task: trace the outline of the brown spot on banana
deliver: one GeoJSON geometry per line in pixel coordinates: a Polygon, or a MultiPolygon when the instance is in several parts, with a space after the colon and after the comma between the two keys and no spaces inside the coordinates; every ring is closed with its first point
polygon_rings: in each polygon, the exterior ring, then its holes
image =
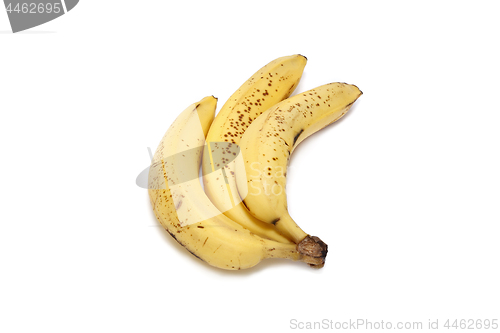
{"type": "Polygon", "coordinates": [[[206,261],[204,260],[193,252],[193,251],[190,250],[186,247],[185,247],[187,250],[189,252],[194,256],[200,260],[204,262],[206,261]]]}
{"type": "Polygon", "coordinates": [[[177,211],[181,206],[182,204],[182,200],[180,200],[175,207],[177,211]]]}
{"type": "Polygon", "coordinates": [[[298,139],[300,135],[304,130],[305,129],[301,129],[295,136],[294,138],[293,145],[295,145],[295,144],[298,139]]]}
{"type": "MultiPolygon", "coordinates": [[[[164,229],[182,246],[189,252],[194,256],[204,262],[206,261],[204,260],[194,253],[184,244],[178,240],[174,233],[170,232],[167,228],[164,229]]],[[[208,237],[207,238],[208,240],[208,237]]]]}
{"type": "Polygon", "coordinates": [[[241,202],[245,208],[249,211],[250,211],[246,203],[245,204],[245,200],[242,200],[241,202]]]}

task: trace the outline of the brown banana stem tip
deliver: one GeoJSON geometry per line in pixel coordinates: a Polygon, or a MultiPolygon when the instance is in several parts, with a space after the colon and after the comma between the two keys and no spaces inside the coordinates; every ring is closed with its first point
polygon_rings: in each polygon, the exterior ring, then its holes
{"type": "Polygon", "coordinates": [[[297,251],[303,255],[303,261],[307,263],[314,268],[320,268],[324,266],[326,257],[328,250],[327,244],[322,241],[319,237],[313,236],[306,236],[297,246],[297,251]]]}

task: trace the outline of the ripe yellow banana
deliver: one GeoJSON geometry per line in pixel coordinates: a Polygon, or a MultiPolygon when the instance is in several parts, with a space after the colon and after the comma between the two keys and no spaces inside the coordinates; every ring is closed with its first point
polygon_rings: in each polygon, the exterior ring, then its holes
{"type": "Polygon", "coordinates": [[[297,250],[295,244],[277,242],[259,237],[224,215],[214,206],[204,192],[198,177],[205,137],[215,115],[216,101],[215,97],[207,97],[192,105],[182,112],[166,132],[155,153],[150,169],[148,182],[150,199],[155,215],[163,227],[183,246],[195,256],[213,266],[231,270],[242,269],[252,267],[265,258],[285,258],[302,261],[319,268],[323,259],[301,254],[297,250]]]}
{"type": "Polygon", "coordinates": [[[299,94],[289,98],[269,109],[254,121],[245,132],[239,144],[245,162],[236,166],[237,187],[242,199],[249,212],[262,221],[275,225],[279,231],[297,243],[299,252],[303,251],[306,245],[315,251],[321,251],[326,250],[326,245],[318,237],[309,237],[293,220],[288,213],[285,188],[286,184],[286,171],[290,155],[295,147],[303,140],[310,135],[334,122],[343,116],[362,93],[356,86],[343,83],[331,83],[299,94]]]}
{"type": "Polygon", "coordinates": [[[298,84],[307,61],[303,55],[292,55],[283,57],[273,60],[254,74],[231,96],[218,113],[207,135],[208,154],[204,154],[202,166],[205,192],[217,208],[230,218],[261,237],[283,242],[290,242],[290,240],[281,234],[273,225],[260,221],[250,214],[242,204],[237,189],[234,175],[235,165],[243,162],[239,150],[238,144],[244,132],[253,121],[267,109],[290,96],[298,84]]]}

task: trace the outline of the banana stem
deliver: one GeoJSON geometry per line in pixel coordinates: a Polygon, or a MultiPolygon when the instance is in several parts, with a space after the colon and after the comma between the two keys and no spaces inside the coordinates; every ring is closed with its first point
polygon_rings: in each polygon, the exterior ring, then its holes
{"type": "Polygon", "coordinates": [[[266,247],[264,257],[267,258],[279,258],[290,259],[296,261],[301,261],[303,256],[297,249],[295,244],[288,244],[276,242],[274,244],[266,247]]]}
{"type": "Polygon", "coordinates": [[[296,249],[301,256],[299,260],[301,260],[317,268],[323,267],[328,250],[328,246],[319,237],[307,235],[293,220],[286,211],[274,224],[278,230],[285,236],[293,240],[297,244],[296,249]]]}
{"type": "Polygon", "coordinates": [[[327,244],[322,241],[319,237],[313,236],[308,236],[297,245],[297,249],[299,253],[303,255],[304,261],[310,264],[311,267],[320,268],[324,266],[325,261],[328,250],[327,244]]]}
{"type": "Polygon", "coordinates": [[[303,231],[295,222],[290,216],[287,212],[278,219],[273,223],[280,232],[286,237],[290,239],[297,244],[299,243],[309,235],[303,231]]]}
{"type": "Polygon", "coordinates": [[[302,261],[314,268],[320,268],[324,266],[327,250],[327,245],[315,236],[307,236],[303,241],[296,245],[294,244],[287,244],[276,242],[274,244],[266,246],[264,250],[265,251],[264,258],[279,258],[290,259],[296,261],[302,261]]]}

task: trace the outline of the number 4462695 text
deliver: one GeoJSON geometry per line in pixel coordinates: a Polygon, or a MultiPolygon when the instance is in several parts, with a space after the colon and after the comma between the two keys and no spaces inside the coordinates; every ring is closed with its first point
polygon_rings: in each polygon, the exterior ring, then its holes
{"type": "Polygon", "coordinates": [[[62,8],[60,3],[18,3],[14,6],[12,6],[12,3],[9,3],[6,8],[7,12],[10,13],[36,14],[43,13],[53,13],[57,14],[61,12],[62,8]]]}

